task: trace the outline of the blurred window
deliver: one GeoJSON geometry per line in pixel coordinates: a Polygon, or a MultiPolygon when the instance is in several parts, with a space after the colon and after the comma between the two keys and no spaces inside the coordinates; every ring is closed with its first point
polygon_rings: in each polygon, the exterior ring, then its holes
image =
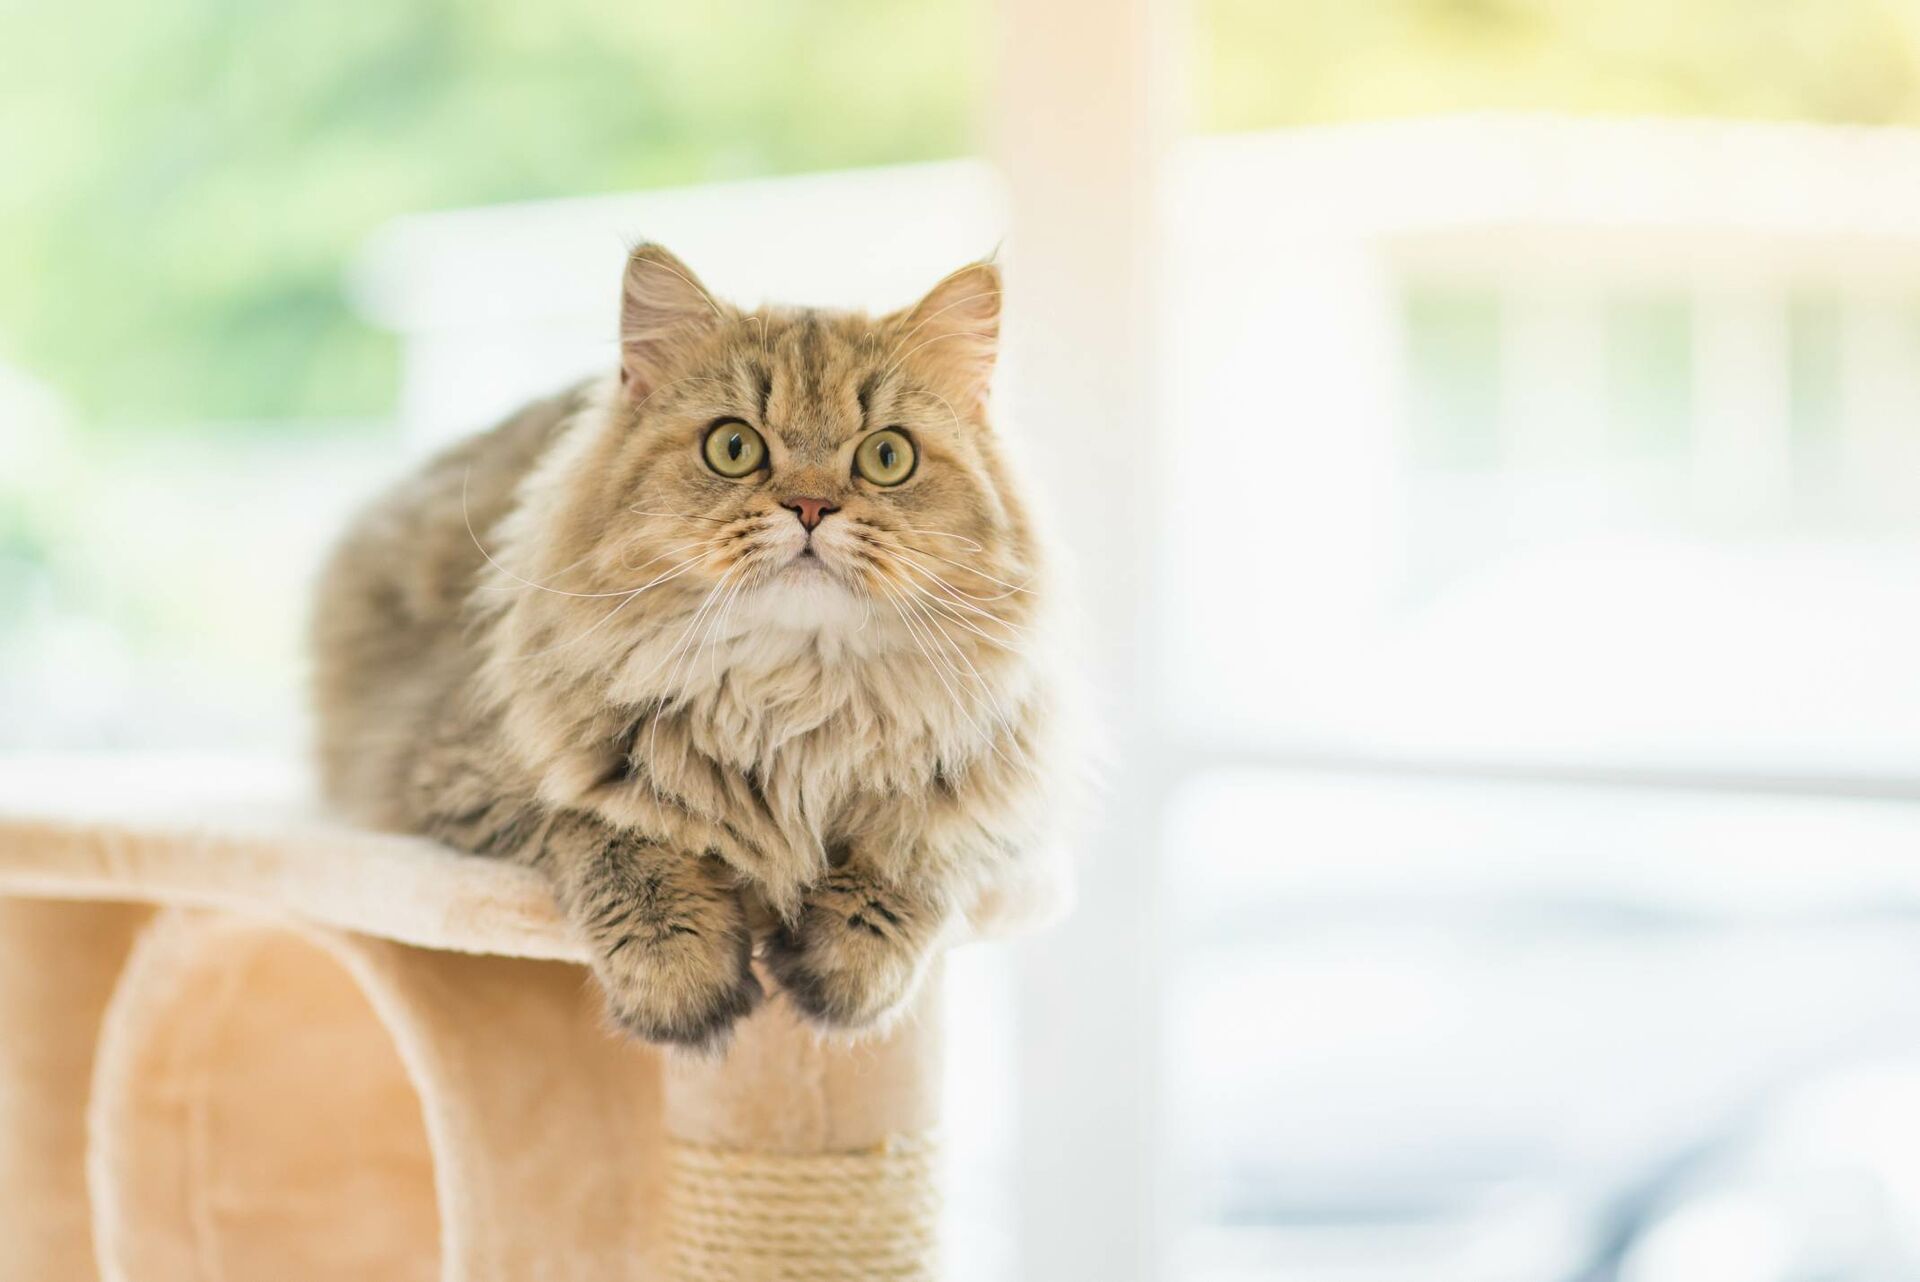
{"type": "MultiPolygon", "coordinates": [[[[1160,851],[1174,975],[1165,995],[1170,1124],[1184,1193],[1171,1256],[1179,1278],[1474,1282],[1867,1279],[1920,1276],[1920,1181],[1863,1116],[1920,1113],[1920,1023],[1904,982],[1920,945],[1911,861],[1920,825],[1920,271],[1920,185],[1920,135],[1795,124],[1466,116],[1196,139],[1177,165],[1172,238],[1165,647],[1172,792],[1160,851]],[[1218,468],[1205,444],[1219,423],[1264,438],[1262,469],[1218,468]]],[[[1719,7],[1393,4],[1333,11],[1210,0],[1200,54],[1203,115],[1218,125],[1267,125],[1505,106],[1872,122],[1916,119],[1920,35],[1906,10],[1847,3],[1747,26],[1719,7]],[[1879,42],[1874,76],[1842,93],[1832,51],[1879,42]],[[1737,61],[1724,44],[1737,25],[1753,47],[1737,61]]]]}

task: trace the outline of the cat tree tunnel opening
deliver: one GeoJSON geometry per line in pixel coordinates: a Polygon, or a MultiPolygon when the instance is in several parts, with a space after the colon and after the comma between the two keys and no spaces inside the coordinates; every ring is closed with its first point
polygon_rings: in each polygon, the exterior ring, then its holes
{"type": "Polygon", "coordinates": [[[256,1277],[302,1282],[377,1275],[409,1282],[433,1282],[442,1272],[435,1162],[414,1077],[350,957],[317,935],[233,918],[166,913],[137,944],[108,1012],[95,1068],[88,1163],[99,1261],[104,1275],[167,1282],[256,1277]]]}
{"type": "Polygon", "coordinates": [[[599,1281],[655,1275],[663,1165],[659,1057],[605,1031],[596,994],[581,968],[569,963],[419,948],[363,935],[242,915],[163,909],[134,945],[102,1023],[88,1109],[87,1181],[99,1272],[113,1282],[219,1282],[247,1278],[308,1282],[376,1276],[401,1282],[599,1281]]]}

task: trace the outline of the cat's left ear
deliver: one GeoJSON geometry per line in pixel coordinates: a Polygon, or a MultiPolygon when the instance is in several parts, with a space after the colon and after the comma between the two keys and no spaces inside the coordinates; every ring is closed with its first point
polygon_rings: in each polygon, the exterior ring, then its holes
{"type": "Polygon", "coordinates": [[[998,350],[1002,285],[999,267],[989,260],[969,265],[947,276],[914,306],[896,317],[900,363],[911,365],[974,408],[985,402],[998,350]]]}
{"type": "Polygon", "coordinates": [[[630,254],[623,283],[620,330],[622,384],[630,403],[639,404],[671,378],[675,360],[726,318],[726,308],[716,301],[685,264],[658,244],[642,244],[630,254]]]}

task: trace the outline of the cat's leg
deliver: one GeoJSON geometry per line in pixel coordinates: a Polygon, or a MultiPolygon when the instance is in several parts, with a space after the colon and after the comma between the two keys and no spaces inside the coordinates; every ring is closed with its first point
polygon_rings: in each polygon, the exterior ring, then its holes
{"type": "Polygon", "coordinates": [[[936,884],[884,877],[856,852],[807,891],[797,918],[776,929],[768,942],[767,964],[791,1000],[812,1022],[835,1029],[857,1029],[878,1023],[902,1007],[915,991],[951,901],[936,884]]]}
{"type": "Polygon", "coordinates": [[[531,865],[545,874],[575,930],[590,949],[592,968],[606,994],[610,1012],[619,1026],[643,1039],[711,1049],[722,1044],[733,1022],[752,1008],[762,993],[750,965],[752,941],[743,903],[721,862],[652,841],[579,811],[555,809],[504,783],[485,749],[470,746],[485,737],[451,729],[413,764],[413,825],[422,832],[469,852],[531,865]]]}
{"type": "Polygon", "coordinates": [[[549,873],[568,918],[590,949],[592,968],[606,994],[611,1015],[623,1029],[646,1040],[711,1050],[722,1047],[734,1022],[754,1008],[762,993],[751,967],[752,939],[740,896],[717,861],[668,847],[581,814],[555,814],[529,860],[549,873]]]}

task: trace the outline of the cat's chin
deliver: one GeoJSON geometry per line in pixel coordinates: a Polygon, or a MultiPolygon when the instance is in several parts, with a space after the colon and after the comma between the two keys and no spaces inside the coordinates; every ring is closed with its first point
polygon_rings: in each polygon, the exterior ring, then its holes
{"type": "Polygon", "coordinates": [[[809,631],[859,629],[869,618],[871,604],[815,557],[797,557],[751,593],[752,600],[741,604],[752,611],[754,621],[766,626],[809,631]]]}

